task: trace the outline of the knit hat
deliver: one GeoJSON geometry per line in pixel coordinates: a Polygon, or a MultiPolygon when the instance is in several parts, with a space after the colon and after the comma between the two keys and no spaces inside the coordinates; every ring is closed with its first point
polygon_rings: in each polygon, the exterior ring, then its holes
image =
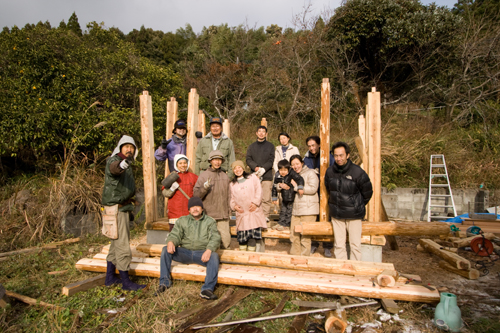
{"type": "Polygon", "coordinates": [[[177,128],[182,128],[187,130],[187,126],[186,121],[182,119],[178,119],[174,124],[174,128],[172,132],[174,135],[177,128]]]}
{"type": "Polygon", "coordinates": [[[201,198],[197,197],[191,197],[188,202],[188,210],[192,207],[197,206],[201,207],[203,210],[203,203],[201,198]]]}
{"type": "Polygon", "coordinates": [[[214,150],[210,152],[208,159],[208,161],[210,161],[215,158],[219,158],[220,159],[224,162],[224,160],[225,160],[221,151],[217,150],[214,150]]]}
{"type": "Polygon", "coordinates": [[[231,168],[233,171],[236,166],[240,166],[244,171],[245,169],[244,163],[240,160],[236,160],[238,161],[234,161],[231,165],[231,168]]]}

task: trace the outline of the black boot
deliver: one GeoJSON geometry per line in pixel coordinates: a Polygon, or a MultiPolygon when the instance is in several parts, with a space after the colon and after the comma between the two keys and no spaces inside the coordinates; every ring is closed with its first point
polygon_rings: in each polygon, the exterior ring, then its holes
{"type": "Polygon", "coordinates": [[[142,289],[146,287],[146,285],[140,285],[133,282],[129,279],[129,276],[128,271],[119,271],[122,283],[122,289],[125,290],[129,290],[136,291],[140,289],[142,289]]]}
{"type": "Polygon", "coordinates": [[[111,262],[109,261],[107,261],[107,267],[105,283],[106,286],[110,286],[114,284],[121,284],[122,282],[120,279],[115,273],[116,266],[111,262]]]}

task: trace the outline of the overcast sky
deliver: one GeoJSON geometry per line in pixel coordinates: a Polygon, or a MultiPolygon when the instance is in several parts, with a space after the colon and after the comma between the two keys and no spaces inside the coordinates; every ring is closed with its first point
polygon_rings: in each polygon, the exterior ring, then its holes
{"type": "MultiPolygon", "coordinates": [[[[76,13],[83,31],[88,22],[95,21],[99,23],[104,22],[106,27],[116,27],[126,33],[144,26],[155,30],[170,31],[174,32],[189,23],[197,34],[204,26],[217,25],[226,23],[230,26],[236,26],[240,24],[246,24],[250,27],[261,26],[267,27],[271,24],[277,24],[284,28],[293,26],[292,20],[294,16],[302,12],[306,1],[302,0],[0,0],[0,28],[7,26],[10,28],[15,25],[22,28],[25,24],[49,21],[52,26],[58,26],[61,20],[67,22],[72,13],[76,13]]],[[[341,4],[341,0],[313,0],[312,4],[313,16],[318,15],[328,8],[333,9],[341,4]]],[[[438,5],[452,8],[457,0],[443,0],[431,1],[421,0],[425,5],[435,1],[438,5]]]]}

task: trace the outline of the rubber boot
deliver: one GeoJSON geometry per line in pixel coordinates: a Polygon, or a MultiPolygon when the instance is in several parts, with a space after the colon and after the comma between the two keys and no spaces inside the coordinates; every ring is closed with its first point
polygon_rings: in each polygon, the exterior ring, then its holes
{"type": "Polygon", "coordinates": [[[255,239],[251,239],[248,241],[248,245],[247,250],[250,252],[256,252],[256,241],[255,239]]]}
{"type": "Polygon", "coordinates": [[[247,251],[247,245],[239,245],[239,250],[242,251],[247,251]]]}
{"type": "Polygon", "coordinates": [[[107,269],[106,273],[105,284],[106,286],[110,286],[114,284],[121,284],[122,282],[119,277],[115,274],[116,267],[112,262],[108,261],[107,262],[107,269]]]}
{"type": "Polygon", "coordinates": [[[128,271],[119,271],[122,283],[122,289],[125,290],[129,290],[136,291],[140,289],[142,289],[146,287],[146,285],[140,285],[133,282],[129,279],[129,276],[128,271]]]}

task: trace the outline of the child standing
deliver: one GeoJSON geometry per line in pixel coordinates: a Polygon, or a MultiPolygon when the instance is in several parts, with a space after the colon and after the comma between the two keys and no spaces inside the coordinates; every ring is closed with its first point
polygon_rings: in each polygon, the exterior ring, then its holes
{"type": "Polygon", "coordinates": [[[304,194],[304,179],[293,170],[290,167],[290,162],[285,159],[282,160],[277,163],[279,176],[278,174],[274,180],[274,185],[272,191],[272,201],[277,205],[278,197],[277,192],[280,191],[282,196],[282,204],[278,224],[272,228],[281,231],[286,227],[290,227],[293,205],[295,198],[294,186],[291,184],[293,179],[297,185],[297,191],[300,196],[304,194]]]}
{"type": "Polygon", "coordinates": [[[244,170],[244,165],[242,161],[234,161],[231,166],[235,176],[230,184],[230,189],[231,195],[230,206],[232,210],[236,211],[236,216],[237,238],[240,250],[256,251],[256,243],[262,239],[262,228],[267,228],[266,218],[261,206],[262,198],[262,190],[260,182],[257,176],[253,174],[249,175],[244,170]]]}

